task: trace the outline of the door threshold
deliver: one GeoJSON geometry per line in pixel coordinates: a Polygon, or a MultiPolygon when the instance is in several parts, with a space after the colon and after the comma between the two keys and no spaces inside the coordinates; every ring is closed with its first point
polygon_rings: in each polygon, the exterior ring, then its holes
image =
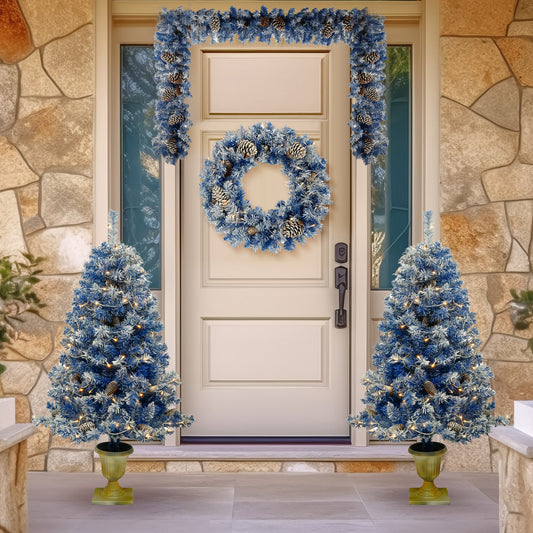
{"type": "Polygon", "coordinates": [[[181,436],[181,445],[196,444],[209,445],[213,444],[236,445],[244,444],[249,445],[306,445],[350,445],[351,441],[349,436],[318,436],[314,437],[304,436],[293,436],[287,437],[271,436],[267,437],[257,436],[181,436]]]}

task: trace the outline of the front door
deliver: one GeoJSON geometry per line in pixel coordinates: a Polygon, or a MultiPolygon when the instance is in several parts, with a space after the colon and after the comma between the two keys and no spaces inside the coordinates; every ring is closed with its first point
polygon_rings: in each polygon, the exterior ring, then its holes
{"type": "MultiPolygon", "coordinates": [[[[190,153],[182,163],[181,220],[181,352],[182,404],[185,412],[194,414],[196,422],[181,435],[186,437],[283,437],[348,437],[349,389],[349,328],[335,329],[334,313],[340,299],[334,282],[335,242],[350,243],[350,199],[349,98],[349,59],[348,46],[258,45],[201,45],[192,47],[191,92],[190,108],[192,121],[190,153]],[[270,121],[277,127],[288,126],[312,139],[327,163],[333,202],[321,233],[293,250],[275,254],[230,246],[205,219],[199,197],[199,177],[204,160],[210,157],[214,143],[228,132],[263,121],[270,121]]],[[[281,199],[288,199],[287,178],[275,165],[258,165],[243,178],[243,186],[250,203],[269,210],[281,199]]]]}

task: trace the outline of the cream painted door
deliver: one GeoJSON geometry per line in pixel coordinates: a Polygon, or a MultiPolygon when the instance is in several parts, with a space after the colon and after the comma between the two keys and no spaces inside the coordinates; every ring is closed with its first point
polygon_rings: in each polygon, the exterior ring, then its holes
{"type": "MultiPolygon", "coordinates": [[[[348,47],[340,44],[330,47],[232,44],[224,46],[199,45],[192,48],[191,92],[193,96],[190,109],[194,125],[191,131],[191,150],[183,163],[181,175],[181,351],[182,403],[184,411],[194,414],[196,422],[181,437],[301,437],[348,436],[349,390],[349,328],[335,329],[334,312],[338,304],[338,292],[334,285],[334,247],[337,242],[350,242],[350,174],[348,77],[349,73],[348,47]],[[321,155],[327,159],[333,203],[321,234],[292,251],[273,254],[232,247],[208,223],[201,209],[198,178],[204,160],[210,156],[214,143],[223,137],[225,132],[266,120],[278,127],[289,126],[314,140],[321,155]]],[[[243,180],[244,189],[252,204],[268,209],[287,196],[286,178],[276,167],[264,164],[254,168],[243,180]]]]}

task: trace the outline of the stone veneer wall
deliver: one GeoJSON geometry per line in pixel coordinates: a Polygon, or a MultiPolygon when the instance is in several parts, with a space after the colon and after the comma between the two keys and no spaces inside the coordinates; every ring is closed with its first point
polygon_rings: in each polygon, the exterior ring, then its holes
{"type": "MultiPolygon", "coordinates": [[[[32,415],[44,414],[50,383],[47,374],[57,360],[65,313],[70,307],[73,289],[92,243],[93,200],[92,195],[92,172],[94,69],[93,0],[3,0],[0,12],[0,229],[0,255],[16,255],[22,250],[46,257],[42,279],[37,292],[47,306],[41,311],[42,318],[30,316],[23,325],[21,338],[2,353],[7,369],[0,382],[4,395],[16,397],[16,422],[30,422],[32,415]]],[[[77,452],[74,458],[54,447],[71,447],[69,443],[50,436],[47,428],[39,428],[38,432],[28,439],[28,468],[33,470],[56,469],[59,457],[62,463],[71,460],[77,470],[93,470],[91,451],[77,452]]]]}
{"type": "MultiPolygon", "coordinates": [[[[532,330],[514,331],[506,308],[510,299],[509,288],[533,288],[530,278],[533,255],[532,237],[533,193],[533,0],[441,0],[441,166],[440,177],[442,242],[449,246],[458,263],[470,296],[472,308],[477,314],[484,358],[494,372],[497,413],[513,413],[513,400],[533,399],[533,357],[525,339],[533,335],[532,330]]],[[[483,438],[467,446],[448,446],[445,469],[492,470],[498,465],[491,465],[488,439],[483,438]]]]}

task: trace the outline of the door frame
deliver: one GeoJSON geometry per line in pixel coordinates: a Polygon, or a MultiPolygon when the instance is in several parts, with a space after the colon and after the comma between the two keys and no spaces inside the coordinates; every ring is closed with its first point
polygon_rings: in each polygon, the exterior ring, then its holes
{"type": "MultiPolygon", "coordinates": [[[[439,19],[439,2],[427,0],[361,2],[340,0],[336,2],[320,2],[320,6],[350,9],[371,6],[371,11],[384,15],[391,29],[410,23],[415,25],[413,49],[413,124],[412,185],[413,241],[422,237],[421,213],[429,209],[439,214],[439,19]]],[[[110,110],[117,109],[113,86],[113,31],[118,26],[153,26],[161,9],[183,7],[197,10],[204,8],[227,9],[234,3],[243,8],[257,9],[260,4],[252,1],[230,2],[223,0],[206,0],[178,2],[174,0],[98,0],[95,4],[95,85],[94,148],[94,219],[93,228],[94,244],[107,239],[107,216],[109,208],[119,208],[120,196],[117,192],[117,185],[120,181],[120,168],[112,154],[117,153],[117,121],[110,110]]],[[[365,390],[359,378],[367,370],[370,351],[370,309],[382,308],[384,291],[370,291],[370,193],[368,169],[361,160],[352,157],[351,170],[352,189],[351,200],[351,284],[349,294],[352,305],[349,321],[350,335],[350,396],[351,412],[360,411],[365,390]]],[[[165,323],[165,341],[168,347],[170,368],[180,371],[180,244],[180,217],[174,206],[180,205],[181,165],[162,164],[161,173],[162,189],[162,289],[160,303],[162,317],[165,323]]],[[[369,444],[367,431],[363,429],[351,429],[351,445],[365,446],[369,444]]],[[[271,4],[283,9],[307,7],[307,2],[282,0],[271,4]]],[[[165,446],[179,445],[180,435],[176,433],[165,439],[165,446]]],[[[437,215],[434,223],[436,238],[440,233],[440,221],[437,215]]],[[[394,45],[411,43],[394,41],[394,45]]]]}

